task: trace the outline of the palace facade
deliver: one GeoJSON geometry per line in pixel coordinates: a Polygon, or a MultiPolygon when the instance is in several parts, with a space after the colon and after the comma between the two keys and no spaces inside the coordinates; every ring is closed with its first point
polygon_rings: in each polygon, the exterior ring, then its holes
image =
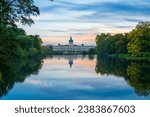
{"type": "Polygon", "coordinates": [[[83,51],[87,52],[90,51],[88,50],[96,47],[94,46],[85,46],[84,44],[80,45],[74,45],[72,37],[70,37],[69,42],[69,44],[67,45],[62,45],[58,44],[57,46],[55,45],[52,46],[54,52],[70,52],[68,51],[77,52],[85,52],[83,51]]]}

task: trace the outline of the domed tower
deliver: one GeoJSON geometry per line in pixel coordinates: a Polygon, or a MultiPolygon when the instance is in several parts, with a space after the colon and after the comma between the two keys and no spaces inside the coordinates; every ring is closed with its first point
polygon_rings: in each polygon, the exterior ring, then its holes
{"type": "Polygon", "coordinates": [[[70,37],[69,44],[69,46],[73,46],[73,41],[72,37],[70,37]]]}

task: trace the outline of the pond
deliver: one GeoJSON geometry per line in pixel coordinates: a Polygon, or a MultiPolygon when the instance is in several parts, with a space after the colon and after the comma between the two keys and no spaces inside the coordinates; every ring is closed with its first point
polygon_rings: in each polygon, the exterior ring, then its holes
{"type": "Polygon", "coordinates": [[[0,99],[3,100],[64,100],[129,100],[127,99],[134,100],[150,100],[150,62],[140,61],[130,61],[115,59],[110,59],[101,57],[93,56],[71,55],[56,55],[54,56],[50,56],[43,59],[29,60],[16,60],[10,63],[4,64],[0,68],[0,99]]]}

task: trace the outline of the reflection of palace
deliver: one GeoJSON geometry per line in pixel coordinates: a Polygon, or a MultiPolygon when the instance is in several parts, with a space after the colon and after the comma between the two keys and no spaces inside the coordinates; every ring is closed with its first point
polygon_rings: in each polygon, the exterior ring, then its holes
{"type": "Polygon", "coordinates": [[[53,51],[67,52],[70,51],[76,52],[80,52],[87,51],[85,52],[90,51],[88,50],[96,47],[94,46],[85,46],[84,44],[80,45],[75,45],[74,46],[72,37],[70,37],[69,44],[70,45],[62,45],[58,44],[57,46],[51,46],[53,47],[53,51]]]}
{"type": "Polygon", "coordinates": [[[74,59],[75,60],[79,59],[82,60],[88,57],[89,60],[92,60],[96,57],[93,55],[87,55],[89,56],[83,55],[57,55],[59,56],[55,56],[58,60],[63,59],[61,58],[65,59],[71,69],[74,63],[74,59]]]}
{"type": "Polygon", "coordinates": [[[71,68],[73,64],[73,56],[69,56],[68,58],[69,60],[68,64],[69,62],[70,68],[71,68]]]}

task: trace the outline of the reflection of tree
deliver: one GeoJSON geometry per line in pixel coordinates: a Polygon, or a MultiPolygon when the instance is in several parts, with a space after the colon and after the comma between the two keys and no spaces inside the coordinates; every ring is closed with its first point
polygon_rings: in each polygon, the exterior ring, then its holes
{"type": "Polygon", "coordinates": [[[32,74],[37,74],[39,70],[42,66],[42,61],[40,60],[18,60],[18,61],[6,63],[3,63],[3,66],[0,65],[0,97],[7,94],[8,91],[13,87],[16,82],[23,82],[26,78],[32,74]]]}
{"type": "Polygon", "coordinates": [[[124,77],[124,78],[128,83],[128,84],[134,88],[136,93],[139,95],[148,96],[150,93],[150,71],[149,73],[150,67],[150,63],[148,62],[140,61],[134,62],[136,61],[129,61],[117,59],[112,59],[108,58],[98,57],[97,59],[96,72],[101,74],[104,75],[104,74],[109,75],[113,75],[117,76],[124,77]]]}
{"type": "Polygon", "coordinates": [[[101,74],[104,75],[104,74],[108,75],[112,75],[121,76],[126,75],[126,67],[127,69],[128,62],[124,60],[114,59],[103,57],[98,57],[97,60],[96,68],[95,70],[96,72],[101,74]]]}
{"type": "Polygon", "coordinates": [[[94,60],[95,56],[94,54],[89,54],[88,56],[89,60],[94,60]]]}
{"type": "Polygon", "coordinates": [[[128,66],[127,71],[128,79],[127,79],[129,84],[133,87],[134,87],[135,90],[138,95],[142,95],[147,96],[150,94],[150,72],[149,74],[150,67],[149,65],[144,63],[145,64],[141,63],[143,64],[133,63],[132,63],[128,66]]]}

